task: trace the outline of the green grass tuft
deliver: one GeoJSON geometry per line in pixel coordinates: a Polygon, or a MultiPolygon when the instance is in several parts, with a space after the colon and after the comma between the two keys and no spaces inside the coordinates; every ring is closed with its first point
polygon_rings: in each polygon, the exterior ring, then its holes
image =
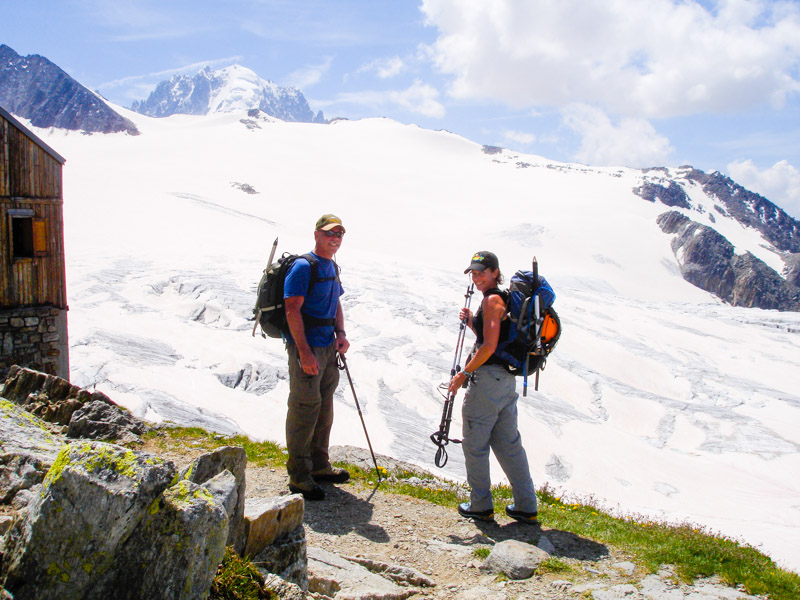
{"type": "Polygon", "coordinates": [[[220,447],[229,446],[240,446],[244,448],[249,464],[256,466],[271,466],[282,467],[286,465],[287,455],[285,448],[271,441],[255,442],[243,435],[231,436],[226,436],[210,433],[200,428],[172,427],[164,427],[145,433],[144,439],[153,441],[159,447],[165,449],[175,449],[176,443],[186,448],[192,448],[210,451],[220,447]]]}
{"type": "Polygon", "coordinates": [[[263,576],[251,561],[239,557],[230,545],[226,550],[222,563],[219,567],[212,584],[209,600],[271,600],[276,599],[277,595],[263,585],[263,576]]]}

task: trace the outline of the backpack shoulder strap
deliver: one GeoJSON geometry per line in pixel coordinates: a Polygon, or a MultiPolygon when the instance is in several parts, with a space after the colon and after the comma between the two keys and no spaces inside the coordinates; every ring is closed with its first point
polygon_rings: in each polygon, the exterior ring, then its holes
{"type": "Polygon", "coordinates": [[[309,263],[311,269],[310,274],[309,289],[315,284],[319,281],[319,262],[315,256],[311,253],[307,253],[299,256],[304,259],[309,263]]]}

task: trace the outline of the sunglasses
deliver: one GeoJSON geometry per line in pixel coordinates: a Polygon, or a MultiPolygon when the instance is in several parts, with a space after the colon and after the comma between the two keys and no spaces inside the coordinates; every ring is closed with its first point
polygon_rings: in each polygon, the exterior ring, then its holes
{"type": "Polygon", "coordinates": [[[343,231],[326,230],[324,233],[327,237],[334,237],[343,238],[345,232],[343,231]]]}

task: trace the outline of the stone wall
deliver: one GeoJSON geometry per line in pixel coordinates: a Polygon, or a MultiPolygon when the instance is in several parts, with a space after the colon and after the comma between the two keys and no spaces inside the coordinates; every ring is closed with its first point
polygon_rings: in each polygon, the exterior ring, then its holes
{"type": "Polygon", "coordinates": [[[24,307],[26,308],[0,309],[0,381],[5,379],[11,366],[16,364],[69,380],[69,372],[67,314],[66,310],[50,307],[24,307]]]}

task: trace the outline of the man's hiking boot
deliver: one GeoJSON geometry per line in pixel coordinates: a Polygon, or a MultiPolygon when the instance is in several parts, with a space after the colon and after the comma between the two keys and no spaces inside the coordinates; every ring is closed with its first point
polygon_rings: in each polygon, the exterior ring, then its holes
{"type": "Polygon", "coordinates": [[[344,469],[338,468],[330,467],[323,470],[312,472],[312,476],[315,481],[325,481],[335,483],[343,483],[349,480],[350,476],[349,472],[344,469]]]}
{"type": "Polygon", "coordinates": [[[325,494],[324,490],[312,481],[309,481],[298,484],[289,483],[289,491],[295,494],[301,494],[305,500],[316,501],[325,499],[325,494]]]}
{"type": "Polygon", "coordinates": [[[458,512],[462,517],[475,519],[481,521],[494,521],[494,516],[493,509],[489,509],[478,511],[471,510],[470,503],[460,503],[458,507],[458,512]]]}
{"type": "Polygon", "coordinates": [[[510,504],[505,507],[505,511],[508,516],[520,522],[530,524],[537,524],[538,522],[537,518],[538,512],[529,512],[519,511],[514,509],[515,504],[510,504]]]}

